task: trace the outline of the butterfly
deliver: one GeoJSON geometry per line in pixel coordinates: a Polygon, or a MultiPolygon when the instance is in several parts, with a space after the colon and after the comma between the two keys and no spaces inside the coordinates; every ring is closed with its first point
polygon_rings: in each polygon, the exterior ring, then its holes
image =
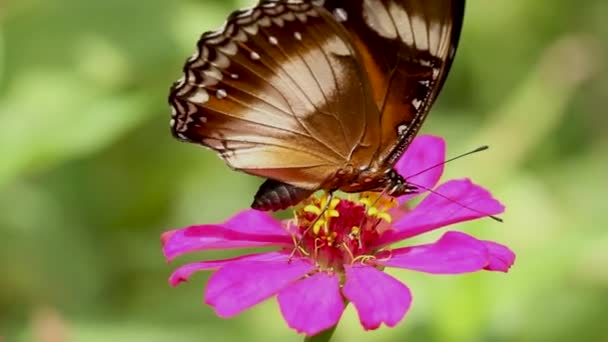
{"type": "Polygon", "coordinates": [[[232,13],[222,28],[202,34],[194,54],[185,63],[182,78],[171,86],[169,101],[172,110],[171,133],[180,140],[202,145],[215,151],[233,169],[266,178],[255,196],[252,207],[261,210],[280,210],[299,203],[317,190],[350,192],[377,191],[396,197],[417,190],[392,168],[419,130],[446,79],[455,55],[463,20],[465,0],[262,0],[254,7],[232,13]]]}

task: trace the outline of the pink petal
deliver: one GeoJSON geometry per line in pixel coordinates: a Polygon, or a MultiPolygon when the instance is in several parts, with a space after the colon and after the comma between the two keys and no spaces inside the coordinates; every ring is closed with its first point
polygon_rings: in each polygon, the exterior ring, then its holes
{"type": "Polygon", "coordinates": [[[516,258],[515,253],[505,246],[491,241],[483,241],[487,248],[490,254],[490,260],[489,264],[484,268],[487,270],[494,271],[507,272],[513,264],[516,258]]]}
{"type": "Polygon", "coordinates": [[[275,262],[280,261],[287,262],[289,258],[289,253],[283,252],[270,252],[264,253],[251,254],[228,259],[197,262],[184,265],[176,269],[171,275],[168,282],[173,286],[176,286],[183,282],[188,281],[191,275],[196,272],[200,271],[217,269],[229,263],[239,261],[264,261],[275,262]]]}
{"type": "Polygon", "coordinates": [[[290,327],[301,333],[305,333],[308,335],[314,335],[337,324],[344,310],[345,305],[339,290],[339,280],[337,276],[323,272],[317,273],[312,276],[296,282],[283,289],[278,295],[278,300],[282,314],[290,327]]]}
{"type": "Polygon", "coordinates": [[[293,244],[290,236],[283,228],[279,222],[266,213],[255,210],[244,210],[222,224],[212,225],[199,225],[165,232],[161,237],[163,244],[163,252],[168,261],[187,253],[204,250],[269,246],[289,246],[293,244]]]}
{"type": "Polygon", "coordinates": [[[247,209],[238,213],[225,222],[223,225],[229,229],[239,232],[245,235],[255,234],[256,235],[271,235],[290,236],[282,226],[281,223],[270,215],[268,213],[252,209],[247,209]]]}
{"type": "Polygon", "coordinates": [[[483,269],[489,264],[491,259],[489,250],[484,242],[476,239],[466,234],[459,232],[452,231],[444,234],[437,242],[430,244],[409,247],[393,250],[385,260],[380,256],[378,256],[377,263],[384,266],[396,267],[436,274],[458,274],[478,271],[483,269]]]}
{"type": "Polygon", "coordinates": [[[289,261],[271,261],[267,262],[255,261],[234,262],[226,264],[210,277],[205,294],[205,303],[213,307],[218,315],[222,317],[231,317],[277,293],[292,282],[302,277],[313,270],[315,266],[305,259],[293,259],[289,261]]]}
{"type": "Polygon", "coordinates": [[[444,183],[434,191],[441,195],[431,193],[417,206],[409,213],[393,224],[393,228],[382,235],[376,246],[385,245],[452,224],[498,214],[504,212],[504,206],[490,195],[487,190],[473,183],[468,179],[452,180],[444,183]],[[463,207],[463,205],[472,208],[470,209],[463,207]]]}
{"type": "Polygon", "coordinates": [[[391,276],[372,267],[357,265],[357,266],[346,266],[346,282],[343,288],[343,293],[347,299],[353,303],[358,312],[361,323],[366,330],[376,329],[383,323],[390,327],[394,326],[403,319],[410,307],[412,299],[409,288],[391,276]]]}
{"type": "MultiPolygon", "coordinates": [[[[444,139],[430,135],[424,135],[416,137],[395,165],[395,169],[410,183],[417,184],[427,188],[434,188],[441,177],[444,169],[444,165],[437,166],[425,172],[427,168],[437,165],[445,161],[446,147],[444,139]],[[424,172],[417,174],[422,171],[424,172]]],[[[403,203],[420,194],[427,191],[421,189],[418,194],[405,195],[398,198],[399,203],[403,203]]]]}

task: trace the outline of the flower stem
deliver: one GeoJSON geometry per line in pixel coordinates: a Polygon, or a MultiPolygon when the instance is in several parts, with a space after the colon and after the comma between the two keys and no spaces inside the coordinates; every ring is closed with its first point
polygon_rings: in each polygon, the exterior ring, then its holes
{"type": "Polygon", "coordinates": [[[307,335],[303,342],[325,342],[330,341],[331,338],[336,329],[337,325],[334,325],[334,326],[317,334],[317,335],[312,336],[308,336],[307,335]]]}

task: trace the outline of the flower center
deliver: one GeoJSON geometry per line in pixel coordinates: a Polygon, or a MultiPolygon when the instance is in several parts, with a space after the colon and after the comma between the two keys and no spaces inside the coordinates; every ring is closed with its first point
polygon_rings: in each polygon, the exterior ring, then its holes
{"type": "Polygon", "coordinates": [[[294,238],[299,253],[313,258],[322,269],[333,271],[341,271],[344,264],[350,264],[356,262],[364,262],[375,254],[375,243],[384,231],[388,229],[393,217],[387,211],[397,206],[396,200],[387,196],[380,196],[376,193],[367,192],[360,194],[356,200],[349,199],[330,198],[325,194],[318,196],[313,196],[306,200],[302,206],[295,210],[295,223],[297,227],[297,232],[294,238]]]}

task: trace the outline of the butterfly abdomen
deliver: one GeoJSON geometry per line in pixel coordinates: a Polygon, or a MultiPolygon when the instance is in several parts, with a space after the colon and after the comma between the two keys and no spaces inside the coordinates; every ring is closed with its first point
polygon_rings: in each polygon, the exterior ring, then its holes
{"type": "Polygon", "coordinates": [[[260,187],[254,198],[251,208],[264,211],[273,211],[282,210],[296,204],[310,196],[315,191],[300,188],[274,180],[266,180],[260,187]]]}

